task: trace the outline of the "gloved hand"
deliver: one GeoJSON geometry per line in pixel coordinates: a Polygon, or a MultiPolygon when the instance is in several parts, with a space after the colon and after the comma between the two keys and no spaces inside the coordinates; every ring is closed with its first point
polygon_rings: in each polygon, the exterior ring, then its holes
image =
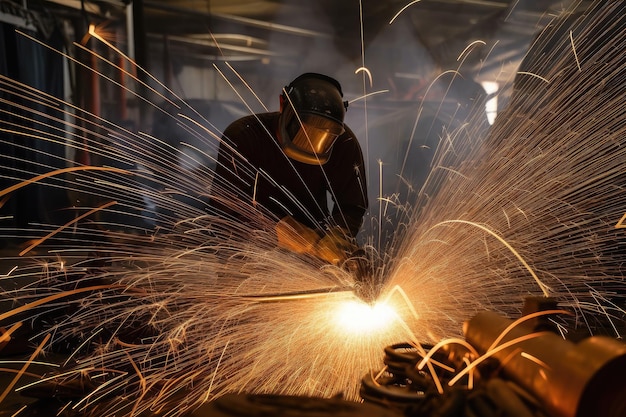
{"type": "Polygon", "coordinates": [[[275,228],[277,235],[278,246],[296,253],[303,254],[315,254],[314,247],[320,239],[320,235],[312,229],[302,224],[290,216],[285,216],[276,224],[275,228]]]}
{"type": "Polygon", "coordinates": [[[353,242],[348,233],[339,227],[333,227],[318,241],[314,248],[315,254],[318,257],[334,265],[340,265],[354,252],[358,249],[357,245],[353,242]]]}
{"type": "Polygon", "coordinates": [[[277,236],[278,246],[300,254],[307,254],[315,256],[325,261],[334,265],[340,265],[350,254],[358,249],[356,245],[350,241],[349,235],[342,229],[338,227],[332,228],[322,237],[314,230],[302,224],[290,216],[286,216],[277,223],[275,228],[277,236]]]}

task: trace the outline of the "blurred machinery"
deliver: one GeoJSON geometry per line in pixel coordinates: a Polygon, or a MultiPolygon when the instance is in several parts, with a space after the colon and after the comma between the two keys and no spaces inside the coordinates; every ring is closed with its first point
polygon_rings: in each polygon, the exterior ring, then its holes
{"type": "Polygon", "coordinates": [[[363,377],[361,387],[362,404],[336,398],[332,399],[286,396],[239,394],[227,395],[207,404],[193,413],[193,417],[232,417],[255,416],[319,417],[328,416],[479,417],[626,417],[626,343],[606,336],[585,337],[578,341],[570,340],[559,333],[556,318],[560,311],[553,300],[528,298],[525,303],[522,318],[511,320],[488,310],[478,314],[464,324],[465,343],[452,341],[441,346],[416,346],[406,343],[388,346],[384,353],[385,368],[377,374],[371,373],[363,377]],[[426,366],[425,356],[431,364],[426,366]]]}

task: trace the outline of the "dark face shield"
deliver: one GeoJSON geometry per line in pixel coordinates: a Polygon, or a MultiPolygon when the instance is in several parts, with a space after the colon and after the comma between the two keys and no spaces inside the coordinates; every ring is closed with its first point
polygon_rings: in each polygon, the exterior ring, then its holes
{"type": "Polygon", "coordinates": [[[321,74],[307,73],[297,78],[285,88],[281,97],[281,113],[279,121],[279,134],[282,148],[287,156],[299,162],[319,165],[327,162],[336,139],[345,131],[343,122],[347,104],[342,99],[343,95],[340,86],[336,80],[321,74]]]}
{"type": "Polygon", "coordinates": [[[322,116],[311,114],[303,114],[298,118],[291,108],[283,112],[282,117],[286,119],[281,124],[281,138],[284,151],[287,156],[297,161],[309,164],[325,164],[328,160],[331,153],[332,147],[339,136],[344,133],[344,126],[335,121],[322,116]]]}

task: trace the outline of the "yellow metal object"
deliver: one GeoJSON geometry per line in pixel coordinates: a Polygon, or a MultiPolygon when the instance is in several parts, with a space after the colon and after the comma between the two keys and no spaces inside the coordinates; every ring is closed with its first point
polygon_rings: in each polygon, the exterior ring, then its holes
{"type": "Polygon", "coordinates": [[[537,332],[533,327],[523,323],[511,328],[512,321],[492,312],[484,312],[478,314],[466,323],[464,330],[466,339],[482,354],[486,354],[515,339],[520,340],[492,355],[501,361],[505,375],[536,397],[551,417],[622,417],[626,415],[626,386],[623,381],[626,370],[626,344],[613,338],[602,336],[593,336],[576,343],[563,339],[559,334],[551,332],[537,332]],[[537,337],[527,338],[527,336],[534,333],[537,337]]]}

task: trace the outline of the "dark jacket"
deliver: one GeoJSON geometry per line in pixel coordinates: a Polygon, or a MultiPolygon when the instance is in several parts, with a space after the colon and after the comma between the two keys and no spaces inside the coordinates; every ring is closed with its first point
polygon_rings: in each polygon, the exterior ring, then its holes
{"type": "Polygon", "coordinates": [[[347,126],[345,133],[335,141],[329,161],[322,166],[305,164],[289,159],[280,148],[276,134],[278,126],[279,112],[273,112],[247,116],[233,122],[224,132],[219,150],[214,182],[210,195],[210,205],[222,214],[233,216],[242,221],[250,217],[250,210],[259,210],[266,215],[274,215],[276,220],[289,215],[307,226],[321,230],[328,226],[337,225],[348,229],[354,237],[362,224],[368,201],[364,162],[360,146],[353,132],[347,126]],[[329,212],[327,191],[334,204],[329,212]]]}

